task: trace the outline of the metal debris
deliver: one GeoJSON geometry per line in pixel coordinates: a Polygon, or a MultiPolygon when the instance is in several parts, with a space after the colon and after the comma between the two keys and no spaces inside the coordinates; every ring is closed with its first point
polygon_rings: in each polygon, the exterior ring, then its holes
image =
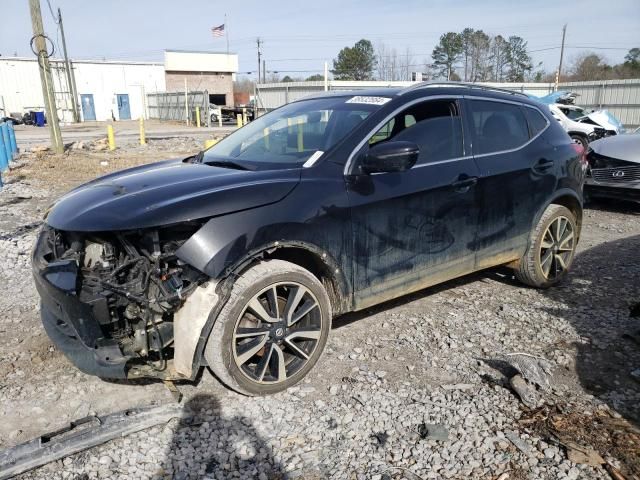
{"type": "Polygon", "coordinates": [[[89,416],[70,423],[67,427],[41,436],[28,442],[0,451],[0,480],[3,480],[68,456],[104,443],[113,439],[131,434],[166,422],[174,418],[181,417],[183,411],[182,406],[173,404],[156,407],[131,409],[103,416],[89,416]]]}
{"type": "Polygon", "coordinates": [[[439,441],[447,441],[449,436],[447,428],[443,425],[439,424],[429,424],[423,423],[418,426],[418,433],[422,439],[427,439],[439,441]]]}
{"type": "Polygon", "coordinates": [[[551,391],[551,386],[549,378],[553,370],[553,366],[551,362],[541,357],[524,353],[511,353],[503,355],[503,360],[508,363],[520,373],[524,379],[539,386],[543,391],[547,392],[551,391]]]}

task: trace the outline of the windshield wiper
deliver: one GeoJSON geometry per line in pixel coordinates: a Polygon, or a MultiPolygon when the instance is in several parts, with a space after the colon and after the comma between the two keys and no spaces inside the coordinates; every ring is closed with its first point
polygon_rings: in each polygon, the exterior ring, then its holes
{"type": "Polygon", "coordinates": [[[250,170],[245,166],[240,164],[232,161],[224,160],[210,160],[210,161],[203,162],[207,165],[225,168],[228,168],[240,170],[250,170]]]}

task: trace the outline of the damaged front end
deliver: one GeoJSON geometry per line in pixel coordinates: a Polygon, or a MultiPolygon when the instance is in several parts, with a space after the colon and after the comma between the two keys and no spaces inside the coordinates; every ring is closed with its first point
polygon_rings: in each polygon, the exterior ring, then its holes
{"type": "Polygon", "coordinates": [[[127,378],[145,376],[171,378],[176,376],[171,364],[174,354],[174,315],[184,304],[187,298],[207,277],[176,257],[175,252],[202,224],[186,222],[178,226],[122,232],[92,233],[78,233],[62,231],[45,226],[39,235],[33,254],[33,272],[42,303],[41,313],[45,330],[57,347],[83,372],[105,378],[127,378]]]}

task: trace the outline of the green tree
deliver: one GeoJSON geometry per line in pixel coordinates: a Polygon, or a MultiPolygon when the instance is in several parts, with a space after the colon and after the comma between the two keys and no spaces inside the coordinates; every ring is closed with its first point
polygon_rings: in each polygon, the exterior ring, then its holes
{"type": "Polygon", "coordinates": [[[624,65],[629,67],[635,70],[640,70],[640,48],[635,48],[629,49],[629,51],[625,57],[624,65]]]}
{"type": "Polygon", "coordinates": [[[324,79],[324,75],[320,74],[315,74],[306,78],[306,81],[323,81],[324,79]]]}
{"type": "Polygon", "coordinates": [[[439,44],[435,47],[432,53],[432,58],[439,74],[449,80],[451,79],[455,63],[459,60],[462,52],[462,40],[460,34],[453,32],[449,32],[442,35],[440,38],[439,44]]]}
{"type": "Polygon", "coordinates": [[[333,68],[332,72],[337,80],[369,80],[373,78],[373,71],[376,66],[376,57],[373,45],[369,40],[363,39],[356,43],[353,47],[345,47],[339,53],[336,59],[333,60],[333,68]]]}
{"type": "Polygon", "coordinates": [[[507,57],[508,70],[507,75],[507,80],[511,82],[523,82],[527,73],[531,71],[533,67],[531,58],[527,50],[527,42],[522,38],[518,36],[510,36],[508,40],[507,57]]]}
{"type": "Polygon", "coordinates": [[[286,76],[282,78],[281,82],[294,82],[294,79],[292,78],[288,75],[286,75],[286,76]]]}

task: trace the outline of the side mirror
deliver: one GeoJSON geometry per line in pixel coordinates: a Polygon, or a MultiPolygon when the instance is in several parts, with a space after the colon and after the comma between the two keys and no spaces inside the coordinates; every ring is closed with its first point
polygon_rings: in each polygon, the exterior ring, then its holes
{"type": "Polygon", "coordinates": [[[412,142],[402,141],[390,141],[380,143],[371,147],[362,160],[361,167],[362,171],[367,174],[385,172],[399,172],[407,170],[414,166],[418,158],[419,152],[419,146],[412,142]]]}

